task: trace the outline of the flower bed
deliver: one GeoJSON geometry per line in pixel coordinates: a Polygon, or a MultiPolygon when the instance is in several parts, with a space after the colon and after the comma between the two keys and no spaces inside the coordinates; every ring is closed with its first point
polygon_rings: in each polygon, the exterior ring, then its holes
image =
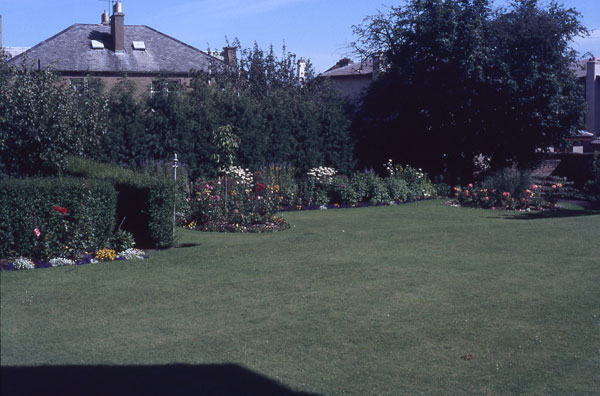
{"type": "Polygon", "coordinates": [[[262,232],[283,230],[290,227],[284,219],[276,216],[276,212],[391,205],[425,199],[437,195],[435,187],[424,172],[407,166],[397,166],[390,161],[385,164],[388,174],[385,178],[371,171],[357,172],[350,176],[338,175],[335,169],[327,167],[312,168],[301,178],[295,178],[295,169],[284,164],[273,164],[255,173],[238,167],[230,167],[221,178],[210,180],[199,180],[191,185],[191,193],[187,200],[190,204],[190,215],[184,216],[181,225],[189,229],[208,231],[243,232],[262,232]]]}
{"type": "Polygon", "coordinates": [[[557,209],[557,198],[563,185],[559,183],[554,185],[549,189],[545,189],[540,185],[533,184],[529,188],[512,192],[486,188],[476,184],[470,184],[465,187],[454,187],[455,203],[461,206],[497,210],[534,210],[539,211],[557,209]]]}
{"type": "Polygon", "coordinates": [[[91,264],[106,261],[119,261],[135,259],[143,259],[147,258],[146,254],[142,250],[130,248],[118,253],[110,249],[102,249],[98,252],[85,254],[74,260],[60,257],[47,260],[39,259],[33,259],[21,257],[14,259],[4,259],[0,260],[0,271],[5,271],[28,270],[53,267],[68,266],[91,264]]]}

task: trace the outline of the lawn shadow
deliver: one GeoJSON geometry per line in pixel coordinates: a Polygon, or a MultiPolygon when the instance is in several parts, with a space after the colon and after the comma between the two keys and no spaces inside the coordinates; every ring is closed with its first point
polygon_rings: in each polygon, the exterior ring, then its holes
{"type": "Polygon", "coordinates": [[[47,366],[25,367],[0,367],[1,395],[126,395],[130,396],[165,395],[234,395],[245,396],[272,395],[295,396],[317,396],[317,395],[294,391],[275,381],[236,364],[208,365],[192,365],[179,364],[175,365],[131,366],[47,366]]]}
{"type": "Polygon", "coordinates": [[[537,212],[523,212],[507,215],[503,215],[501,219],[520,220],[535,220],[555,218],[567,218],[587,216],[593,216],[600,215],[600,206],[591,206],[587,208],[575,209],[562,209],[549,211],[537,212]]]}
{"type": "Polygon", "coordinates": [[[175,248],[187,248],[199,246],[202,244],[198,243],[181,243],[183,244],[176,245],[175,248]]]}

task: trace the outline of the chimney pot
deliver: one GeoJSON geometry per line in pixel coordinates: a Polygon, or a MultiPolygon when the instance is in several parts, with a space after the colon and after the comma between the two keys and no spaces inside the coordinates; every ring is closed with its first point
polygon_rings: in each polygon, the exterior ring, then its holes
{"type": "Polygon", "coordinates": [[[103,25],[107,25],[111,22],[110,21],[109,13],[105,10],[103,14],[101,16],[101,24],[103,25]]]}
{"type": "Polygon", "coordinates": [[[113,13],[122,13],[122,5],[121,1],[117,1],[113,6],[113,13]]]}

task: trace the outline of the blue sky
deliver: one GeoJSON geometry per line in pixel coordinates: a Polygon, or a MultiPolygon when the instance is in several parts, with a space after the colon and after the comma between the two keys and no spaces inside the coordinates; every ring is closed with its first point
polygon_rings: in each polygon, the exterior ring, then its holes
{"type": "MultiPolygon", "coordinates": [[[[122,0],[126,24],[147,25],[203,50],[210,48],[221,48],[226,44],[225,37],[232,41],[235,37],[239,38],[243,46],[252,46],[255,40],[261,47],[266,48],[272,43],[279,55],[284,41],[289,51],[300,57],[310,58],[318,72],[324,71],[349,52],[348,45],[353,39],[351,26],[360,23],[365,16],[373,14],[391,4],[399,4],[401,1],[371,0],[122,0]]],[[[33,46],[75,23],[99,23],[102,11],[107,8],[108,1],[96,0],[0,0],[0,13],[3,17],[3,46],[33,46]]],[[[600,57],[600,0],[563,0],[562,4],[579,10],[583,15],[583,24],[594,31],[591,38],[577,40],[573,47],[582,53],[590,52],[600,57]]],[[[506,4],[507,0],[496,0],[498,5],[506,4]]]]}

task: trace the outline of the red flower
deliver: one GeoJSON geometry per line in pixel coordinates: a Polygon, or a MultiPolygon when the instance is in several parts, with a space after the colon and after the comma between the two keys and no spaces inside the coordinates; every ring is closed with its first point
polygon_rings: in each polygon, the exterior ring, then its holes
{"type": "Polygon", "coordinates": [[[60,211],[60,207],[58,205],[54,205],[54,210],[55,212],[59,212],[60,211]]]}
{"type": "Polygon", "coordinates": [[[60,211],[62,214],[66,214],[67,210],[65,207],[61,207],[60,210],[60,211]]]}

